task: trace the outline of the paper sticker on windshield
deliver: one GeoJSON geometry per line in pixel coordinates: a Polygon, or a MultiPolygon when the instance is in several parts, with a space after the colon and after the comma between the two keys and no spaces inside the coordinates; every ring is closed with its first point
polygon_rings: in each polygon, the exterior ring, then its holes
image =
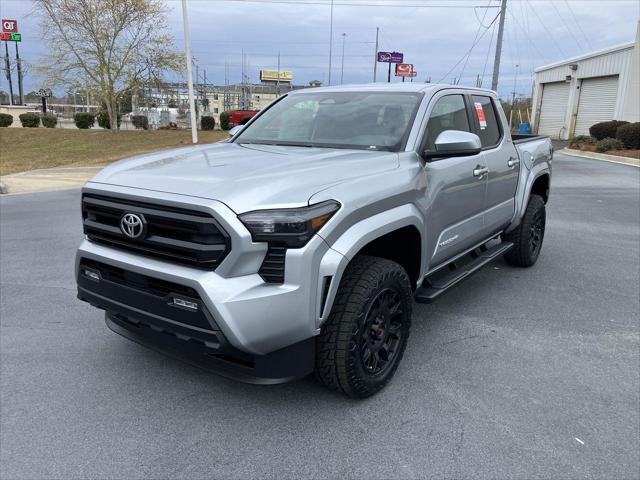
{"type": "Polygon", "coordinates": [[[482,105],[480,102],[474,102],[475,107],[480,126],[481,129],[485,129],[487,126],[487,124],[485,116],[482,105]]]}

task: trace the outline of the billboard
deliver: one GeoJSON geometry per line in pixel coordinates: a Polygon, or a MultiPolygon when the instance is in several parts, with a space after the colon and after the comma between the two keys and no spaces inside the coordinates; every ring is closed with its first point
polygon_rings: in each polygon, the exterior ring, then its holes
{"type": "Polygon", "coordinates": [[[413,69],[413,64],[412,64],[398,63],[400,64],[396,64],[395,71],[395,75],[399,77],[415,77],[416,72],[413,69]]]}
{"type": "Polygon", "coordinates": [[[291,71],[279,70],[274,70],[260,69],[260,80],[264,82],[278,82],[278,72],[279,74],[279,82],[291,82],[293,79],[293,72],[291,71]]]}
{"type": "Polygon", "coordinates": [[[385,63],[403,63],[403,53],[399,52],[377,52],[377,61],[385,63]]]}
{"type": "Polygon", "coordinates": [[[17,21],[12,19],[2,19],[2,32],[5,33],[18,33],[18,30],[17,21]]]}

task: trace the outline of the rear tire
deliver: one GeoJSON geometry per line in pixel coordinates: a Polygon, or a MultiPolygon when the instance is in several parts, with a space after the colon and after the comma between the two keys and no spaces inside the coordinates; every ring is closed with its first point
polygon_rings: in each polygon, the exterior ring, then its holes
{"type": "Polygon", "coordinates": [[[522,267],[529,267],[535,264],[541,251],[544,236],[546,221],[546,213],[544,199],[538,195],[531,195],[525,213],[519,226],[515,229],[507,234],[503,235],[503,240],[512,242],[515,246],[504,255],[505,260],[512,265],[522,267]]]}
{"type": "Polygon", "coordinates": [[[400,265],[390,260],[367,256],[358,256],[348,266],[342,278],[330,315],[316,340],[316,376],[322,384],[331,389],[355,398],[363,398],[373,395],[384,387],[393,376],[402,358],[409,334],[413,301],[411,285],[408,275],[400,265]]]}

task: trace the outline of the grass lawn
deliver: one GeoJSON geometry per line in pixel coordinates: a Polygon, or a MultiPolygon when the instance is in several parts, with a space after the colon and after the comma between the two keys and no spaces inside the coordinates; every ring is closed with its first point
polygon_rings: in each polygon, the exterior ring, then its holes
{"type": "MultiPolygon", "coordinates": [[[[117,133],[101,130],[54,129],[40,128],[0,128],[0,176],[34,169],[60,167],[101,166],[120,159],[134,155],[168,148],[191,145],[191,130],[121,131],[117,133]]],[[[227,138],[227,133],[222,131],[198,131],[199,143],[211,143],[227,138]]]]}

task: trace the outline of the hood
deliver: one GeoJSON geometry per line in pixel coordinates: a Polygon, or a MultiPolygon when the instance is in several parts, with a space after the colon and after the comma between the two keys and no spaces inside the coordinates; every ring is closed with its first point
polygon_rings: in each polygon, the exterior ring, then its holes
{"type": "Polygon", "coordinates": [[[398,153],[338,149],[255,145],[240,145],[233,143],[218,143],[163,151],[136,157],[111,164],[96,175],[91,182],[201,197],[223,202],[237,213],[258,209],[297,206],[306,203],[311,196],[321,190],[356,177],[371,175],[398,168],[398,153]]]}

